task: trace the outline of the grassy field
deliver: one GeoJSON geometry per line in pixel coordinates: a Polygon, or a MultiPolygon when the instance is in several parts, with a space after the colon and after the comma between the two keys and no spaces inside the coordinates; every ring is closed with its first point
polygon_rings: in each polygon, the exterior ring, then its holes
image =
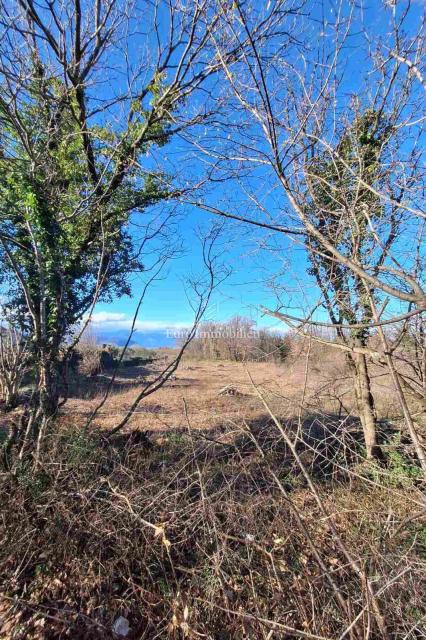
{"type": "MultiPolygon", "coordinates": [[[[305,344],[296,348],[283,365],[272,362],[248,362],[184,360],[171,380],[153,396],[143,400],[129,424],[130,428],[155,432],[187,427],[183,400],[188,404],[194,429],[208,429],[223,426],[234,421],[260,418],[264,413],[264,408],[257,395],[255,386],[259,386],[265,392],[272,407],[285,417],[322,413],[344,416],[356,412],[351,381],[342,353],[324,350],[316,345],[309,350],[305,344]]],[[[138,389],[147,381],[153,378],[173,356],[173,351],[164,349],[164,354],[156,358],[153,363],[135,367],[122,367],[116,377],[112,392],[98,415],[96,424],[103,429],[112,428],[120,419],[132,402],[138,389]]],[[[73,419],[86,416],[97,406],[110,380],[111,370],[76,385],[76,392],[72,394],[66,406],[66,415],[71,415],[73,419]]],[[[390,379],[382,370],[378,370],[374,379],[374,389],[378,411],[383,419],[399,417],[400,412],[390,379]]]]}
{"type": "Polygon", "coordinates": [[[374,381],[387,464],[366,463],[348,375],[343,357],[305,344],[294,350],[284,364],[186,360],[162,389],[142,402],[125,430],[106,442],[104,435],[120,421],[140,386],[163,367],[170,353],[161,354],[150,364],[121,368],[109,397],[88,432],[82,429],[89,413],[99,404],[112,372],[76,382],[61,415],[61,433],[47,437],[42,465],[35,476],[23,466],[2,478],[0,499],[5,506],[0,524],[0,638],[5,639],[209,638],[215,640],[318,638],[426,638],[426,535],[423,485],[401,422],[388,377],[378,370],[374,381]],[[290,445],[297,434],[297,447],[290,445]]]}

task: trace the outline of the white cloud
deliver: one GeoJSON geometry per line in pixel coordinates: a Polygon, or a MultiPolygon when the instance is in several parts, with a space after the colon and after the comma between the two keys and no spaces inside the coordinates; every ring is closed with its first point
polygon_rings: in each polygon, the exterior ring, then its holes
{"type": "Polygon", "coordinates": [[[91,319],[92,324],[107,323],[113,323],[127,320],[126,319],[126,315],[122,313],[118,313],[102,311],[92,314],[91,319]]]}
{"type": "MultiPolygon", "coordinates": [[[[130,329],[134,319],[123,313],[118,313],[102,311],[92,314],[91,319],[91,325],[93,329],[113,330],[124,329],[130,329]]],[[[152,332],[154,331],[186,329],[192,326],[190,322],[174,322],[158,320],[137,320],[134,328],[138,331],[152,332]]]]}
{"type": "MultiPolygon", "coordinates": [[[[95,330],[109,331],[124,330],[130,330],[134,318],[123,313],[101,311],[92,314],[90,326],[95,330]]],[[[192,328],[192,322],[165,321],[163,320],[145,320],[141,319],[136,321],[134,330],[143,332],[172,331],[186,330],[192,328]]],[[[286,328],[283,323],[275,322],[271,325],[266,322],[260,322],[257,326],[258,329],[267,329],[272,332],[280,333],[285,332],[286,328]]],[[[206,316],[204,321],[213,319],[211,316],[206,316]]]]}

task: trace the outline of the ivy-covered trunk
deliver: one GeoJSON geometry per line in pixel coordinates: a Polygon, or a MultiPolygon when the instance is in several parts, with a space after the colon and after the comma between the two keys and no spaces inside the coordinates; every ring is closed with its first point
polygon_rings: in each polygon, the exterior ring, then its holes
{"type": "Polygon", "coordinates": [[[40,354],[39,370],[38,373],[38,402],[42,417],[47,420],[51,419],[56,415],[59,401],[58,375],[59,365],[57,358],[54,353],[50,353],[45,348],[40,354]]]}

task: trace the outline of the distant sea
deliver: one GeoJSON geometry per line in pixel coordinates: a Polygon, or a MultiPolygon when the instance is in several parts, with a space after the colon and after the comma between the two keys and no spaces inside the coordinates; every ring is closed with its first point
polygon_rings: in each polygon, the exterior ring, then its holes
{"type": "MultiPolygon", "coordinates": [[[[139,346],[147,348],[172,347],[176,347],[176,340],[172,337],[168,337],[166,331],[146,331],[138,330],[133,333],[129,346],[139,346]]],[[[95,333],[98,343],[104,343],[113,344],[119,346],[124,346],[127,341],[129,335],[129,331],[125,329],[114,330],[95,330],[95,333]]]]}

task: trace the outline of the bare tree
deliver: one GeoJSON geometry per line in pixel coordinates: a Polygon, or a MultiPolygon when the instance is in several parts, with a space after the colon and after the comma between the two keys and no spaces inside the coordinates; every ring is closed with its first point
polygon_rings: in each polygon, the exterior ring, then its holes
{"type": "Polygon", "coordinates": [[[28,342],[22,334],[10,322],[0,326],[0,392],[6,409],[10,409],[15,407],[18,401],[20,388],[23,377],[29,365],[29,355],[28,342]]]}
{"type": "MultiPolygon", "coordinates": [[[[327,240],[363,267],[377,274],[398,235],[401,218],[397,212],[388,219],[383,220],[383,209],[377,196],[361,184],[376,185],[380,182],[382,187],[385,179],[385,153],[388,136],[392,128],[379,113],[367,112],[357,116],[344,133],[337,146],[338,156],[344,159],[344,164],[327,153],[310,159],[307,164],[306,181],[308,186],[307,205],[309,219],[327,240]],[[378,228],[383,239],[383,246],[375,247],[375,238],[378,228]]],[[[316,238],[308,233],[307,244],[312,273],[322,295],[323,305],[336,329],[336,334],[341,342],[351,347],[367,348],[373,312],[365,291],[365,282],[348,267],[334,260],[328,251],[323,249],[316,238]],[[352,328],[346,331],[343,323],[352,328]]],[[[357,406],[364,433],[367,457],[371,458],[381,454],[377,442],[376,415],[366,352],[346,351],[346,358],[354,379],[354,389],[357,406]]],[[[376,294],[370,285],[371,294],[376,294]]]]}
{"type": "MultiPolygon", "coordinates": [[[[203,322],[187,351],[188,357],[200,358],[210,360],[222,359],[240,362],[257,361],[272,361],[283,362],[286,358],[290,349],[289,343],[285,336],[273,333],[267,329],[258,328],[253,319],[237,316],[225,322],[211,320],[203,322]]],[[[183,344],[184,337],[180,340],[183,344]]]]}
{"type": "MultiPolygon", "coordinates": [[[[313,265],[328,265],[327,290],[317,281],[321,298],[296,324],[302,332],[315,318],[314,313],[320,307],[329,314],[338,301],[341,314],[329,319],[346,343],[335,345],[354,355],[357,379],[365,381],[358,391],[363,407],[367,408],[372,435],[374,418],[368,379],[368,358],[377,356],[377,351],[364,344],[348,344],[345,336],[376,328],[381,333],[382,322],[394,324],[423,313],[426,303],[421,265],[424,261],[424,249],[421,239],[424,220],[421,204],[424,174],[421,163],[421,144],[424,98],[420,63],[424,42],[423,24],[416,21],[420,9],[409,2],[381,9],[388,18],[386,37],[379,39],[369,30],[368,11],[361,10],[355,2],[342,1],[336,5],[326,3],[320,20],[310,4],[297,23],[298,40],[283,51],[278,40],[269,47],[266,60],[260,45],[251,38],[251,29],[244,6],[237,2],[227,17],[230,32],[243,28],[252,50],[232,67],[222,57],[222,63],[234,101],[236,125],[216,144],[207,140],[203,146],[204,154],[232,174],[241,192],[248,194],[249,210],[241,214],[235,208],[213,206],[208,202],[193,201],[195,205],[220,216],[231,218],[289,237],[312,256],[313,265]],[[349,159],[341,145],[342,135],[360,115],[370,113],[378,124],[386,122],[386,134],[380,142],[372,126],[366,133],[367,146],[376,139],[380,156],[386,146],[385,169],[374,175],[359,148],[349,159]],[[314,167],[314,158],[326,158],[330,168],[344,179],[339,186],[314,167]],[[345,291],[348,281],[339,280],[338,272],[344,272],[357,293],[359,314],[345,291]],[[350,61],[345,52],[349,41],[353,47],[350,61]],[[262,184],[262,191],[256,187],[256,180],[262,184]],[[325,218],[333,223],[325,227],[325,218]],[[332,301],[329,284],[332,279],[332,301]],[[322,202],[317,202],[320,189],[322,202]]],[[[381,339],[380,351],[394,382],[408,428],[422,466],[426,469],[424,451],[406,407],[399,375],[390,359],[391,345],[381,339]]],[[[293,28],[288,15],[283,18],[283,30],[293,28]]],[[[374,450],[375,442],[372,436],[367,449],[374,450]]]]}

